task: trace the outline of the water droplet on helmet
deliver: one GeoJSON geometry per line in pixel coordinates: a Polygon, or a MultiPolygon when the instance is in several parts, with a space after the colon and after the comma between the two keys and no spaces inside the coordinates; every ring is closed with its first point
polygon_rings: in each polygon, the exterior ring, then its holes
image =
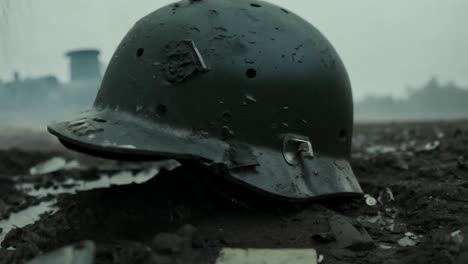
{"type": "Polygon", "coordinates": [[[254,102],[258,102],[257,101],[252,95],[248,95],[248,93],[245,97],[248,101],[254,102]]]}
{"type": "Polygon", "coordinates": [[[255,60],[251,59],[244,59],[244,62],[247,64],[254,64],[255,62],[255,60]]]}
{"type": "Polygon", "coordinates": [[[106,123],[107,121],[107,120],[100,118],[93,118],[92,120],[96,122],[102,123],[106,123]]]}
{"type": "Polygon", "coordinates": [[[227,111],[222,114],[222,119],[223,123],[227,123],[230,122],[230,121],[232,117],[231,113],[227,111]]]}
{"type": "Polygon", "coordinates": [[[221,135],[223,140],[226,140],[231,138],[234,137],[235,134],[231,128],[227,126],[223,126],[221,130],[221,135]]]}

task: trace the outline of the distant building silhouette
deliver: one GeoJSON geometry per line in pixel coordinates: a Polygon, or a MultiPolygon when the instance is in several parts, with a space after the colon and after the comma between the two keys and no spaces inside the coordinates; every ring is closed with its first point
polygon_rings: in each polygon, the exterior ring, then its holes
{"type": "Polygon", "coordinates": [[[77,50],[71,51],[66,54],[70,59],[70,76],[71,82],[88,81],[100,80],[101,78],[100,66],[98,57],[100,51],[91,49],[89,50],[77,50]]]}
{"type": "Polygon", "coordinates": [[[40,121],[48,121],[62,118],[73,113],[79,112],[91,107],[97,93],[101,80],[100,62],[98,58],[99,50],[74,50],[66,54],[70,59],[70,73],[71,81],[66,83],[62,83],[54,76],[47,76],[36,78],[23,78],[17,71],[13,75],[13,80],[9,82],[0,82],[0,123],[5,122],[16,123],[18,119],[25,122],[40,121]]]}

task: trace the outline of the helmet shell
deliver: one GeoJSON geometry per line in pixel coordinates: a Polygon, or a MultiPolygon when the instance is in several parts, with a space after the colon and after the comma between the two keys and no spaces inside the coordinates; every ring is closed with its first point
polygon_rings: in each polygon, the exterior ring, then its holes
{"type": "Polygon", "coordinates": [[[200,0],[196,1],[183,1],[161,8],[138,21],[121,42],[109,64],[92,110],[74,121],[54,123],[48,129],[68,145],[85,151],[104,154],[140,155],[157,158],[195,159],[229,178],[270,194],[289,199],[307,199],[330,194],[360,194],[361,190],[349,165],[353,120],[353,106],[350,82],[343,63],[329,41],[311,24],[286,9],[261,1],[200,0]]]}

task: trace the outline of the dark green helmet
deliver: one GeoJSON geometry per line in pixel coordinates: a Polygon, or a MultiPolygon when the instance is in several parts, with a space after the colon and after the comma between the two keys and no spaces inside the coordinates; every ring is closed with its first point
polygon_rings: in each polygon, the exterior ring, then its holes
{"type": "Polygon", "coordinates": [[[162,8],[141,19],[123,39],[110,62],[92,110],[72,121],[55,123],[49,126],[49,131],[60,139],[67,147],[98,155],[153,159],[169,158],[195,160],[219,174],[263,192],[287,199],[307,199],[331,195],[358,195],[362,192],[349,164],[353,121],[352,93],[348,76],[344,66],[334,48],[320,32],[300,17],[280,7],[257,0],[186,0],[162,8]]]}

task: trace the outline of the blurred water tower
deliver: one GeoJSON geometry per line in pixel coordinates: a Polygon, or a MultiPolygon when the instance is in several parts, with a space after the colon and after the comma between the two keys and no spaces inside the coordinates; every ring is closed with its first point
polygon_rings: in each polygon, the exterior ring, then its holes
{"type": "Polygon", "coordinates": [[[83,50],[74,50],[65,54],[70,58],[70,74],[71,82],[90,81],[95,81],[101,79],[101,74],[100,65],[98,57],[100,52],[99,50],[87,49],[86,50],[82,49],[83,50]]]}

